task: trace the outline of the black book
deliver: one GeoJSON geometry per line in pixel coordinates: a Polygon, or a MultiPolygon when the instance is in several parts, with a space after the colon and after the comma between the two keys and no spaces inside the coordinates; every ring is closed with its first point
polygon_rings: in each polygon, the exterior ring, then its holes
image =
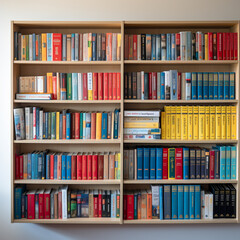
{"type": "Polygon", "coordinates": [[[206,169],[205,171],[206,164],[205,149],[202,149],[201,152],[201,179],[205,179],[205,173],[206,169]]]}
{"type": "Polygon", "coordinates": [[[107,203],[106,205],[107,201],[107,191],[103,190],[102,195],[102,217],[107,217],[107,203]]]}
{"type": "Polygon", "coordinates": [[[190,179],[195,179],[196,177],[196,150],[194,149],[190,149],[190,179]]]}
{"type": "Polygon", "coordinates": [[[218,185],[219,189],[219,217],[221,218],[225,218],[226,214],[226,210],[225,195],[225,190],[223,186],[222,185],[218,185]]]}
{"type": "Polygon", "coordinates": [[[231,208],[230,203],[231,205],[230,200],[230,189],[227,185],[223,185],[223,187],[225,191],[225,199],[226,213],[225,217],[227,218],[231,218],[230,217],[231,208]]]}
{"type": "Polygon", "coordinates": [[[128,99],[128,73],[125,72],[124,75],[124,99],[128,99]]]}
{"type": "Polygon", "coordinates": [[[230,190],[230,204],[231,208],[230,209],[230,218],[236,218],[236,189],[232,186],[234,185],[230,184],[228,186],[230,190]]]}
{"type": "Polygon", "coordinates": [[[18,32],[14,32],[14,60],[18,60],[18,32]]]}
{"type": "Polygon", "coordinates": [[[220,151],[218,149],[214,149],[215,154],[214,169],[214,179],[220,179],[220,151]]]}
{"type": "Polygon", "coordinates": [[[107,217],[111,217],[111,192],[109,189],[107,192],[107,200],[106,198],[107,202],[106,200],[107,205],[106,206],[107,213],[107,217]]]}
{"type": "Polygon", "coordinates": [[[18,44],[17,48],[18,50],[18,55],[17,60],[21,60],[21,33],[18,33],[18,39],[17,46],[18,44]]]}
{"type": "Polygon", "coordinates": [[[202,60],[205,60],[205,35],[203,32],[202,37],[203,38],[202,45],[202,60]]]}
{"type": "Polygon", "coordinates": [[[196,170],[195,175],[196,179],[201,179],[201,149],[196,149],[196,165],[195,172],[196,170]]]}
{"type": "Polygon", "coordinates": [[[137,72],[132,72],[132,99],[137,99],[137,72]]]}
{"type": "MultiPolygon", "coordinates": [[[[71,216],[71,204],[70,206],[71,200],[71,193],[69,189],[67,192],[67,218],[70,218],[71,216]]],[[[54,204],[54,199],[53,202],[54,204]]],[[[53,215],[54,217],[54,214],[53,215]]]]}
{"type": "Polygon", "coordinates": [[[77,217],[81,217],[81,193],[79,190],[77,193],[77,217]]]}
{"type": "Polygon", "coordinates": [[[211,191],[213,195],[213,218],[219,218],[220,213],[219,204],[219,189],[217,185],[212,185],[210,186],[211,190],[211,191]]]}
{"type": "Polygon", "coordinates": [[[128,99],[132,99],[132,74],[130,71],[128,74],[128,99]]]}
{"type": "Polygon", "coordinates": [[[146,60],[146,34],[141,34],[141,60],[146,60]]]}
{"type": "Polygon", "coordinates": [[[196,34],[194,33],[192,33],[192,60],[196,60],[196,34]]]}
{"type": "Polygon", "coordinates": [[[106,33],[102,33],[102,46],[101,50],[102,48],[102,52],[101,56],[103,61],[107,60],[106,59],[106,33]]]}
{"type": "Polygon", "coordinates": [[[172,216],[171,211],[171,185],[165,185],[163,186],[164,194],[163,192],[164,198],[163,197],[164,201],[164,205],[163,203],[164,209],[164,219],[171,219],[171,214],[172,216]]]}
{"type": "Polygon", "coordinates": [[[205,152],[205,164],[206,162],[205,169],[205,179],[209,179],[209,165],[210,159],[209,152],[207,149],[205,152]]]}
{"type": "Polygon", "coordinates": [[[149,74],[148,73],[144,73],[144,100],[148,100],[148,94],[149,90],[148,92],[149,88],[149,74]]]}
{"type": "Polygon", "coordinates": [[[72,191],[71,194],[70,202],[71,210],[70,214],[71,218],[76,218],[77,216],[77,195],[76,191],[72,191]]]}

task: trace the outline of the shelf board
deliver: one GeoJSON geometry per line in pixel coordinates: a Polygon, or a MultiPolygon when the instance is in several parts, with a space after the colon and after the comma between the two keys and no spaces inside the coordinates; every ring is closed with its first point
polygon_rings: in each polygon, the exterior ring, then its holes
{"type": "Polygon", "coordinates": [[[209,99],[207,100],[124,100],[124,103],[133,103],[150,104],[211,104],[209,103],[217,104],[221,104],[225,103],[227,104],[234,103],[238,103],[238,100],[213,100],[209,99]]]}
{"type": "Polygon", "coordinates": [[[124,184],[161,184],[234,184],[238,182],[237,180],[232,180],[212,179],[199,179],[179,180],[175,179],[175,180],[168,179],[162,180],[124,180],[124,184]]]}
{"type": "Polygon", "coordinates": [[[137,139],[127,140],[125,138],[124,143],[129,143],[136,144],[140,143],[149,144],[185,144],[237,144],[238,142],[238,140],[164,140],[166,139],[155,140],[137,139]]]}
{"type": "Polygon", "coordinates": [[[36,103],[53,104],[120,104],[121,102],[121,100],[14,100],[14,103],[27,103],[27,104],[32,103],[36,103]]]}
{"type": "Polygon", "coordinates": [[[32,185],[39,184],[50,184],[48,185],[61,184],[78,185],[115,185],[120,184],[120,180],[41,180],[30,179],[26,180],[14,180],[14,184],[34,184],[32,185]]]}
{"type": "Polygon", "coordinates": [[[14,219],[13,222],[16,223],[28,223],[47,224],[120,224],[120,218],[71,218],[67,219],[14,219]]]}

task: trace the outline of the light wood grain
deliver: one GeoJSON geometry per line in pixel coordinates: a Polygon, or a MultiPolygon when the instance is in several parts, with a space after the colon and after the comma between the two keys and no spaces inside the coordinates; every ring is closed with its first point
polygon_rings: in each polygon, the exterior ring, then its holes
{"type": "Polygon", "coordinates": [[[14,103],[24,103],[29,104],[27,103],[36,104],[34,103],[39,104],[37,103],[44,104],[107,104],[120,104],[121,102],[121,100],[14,100],[14,103]]]}
{"type": "Polygon", "coordinates": [[[239,181],[235,180],[229,180],[211,179],[191,179],[185,180],[177,179],[173,180],[169,179],[165,180],[163,179],[161,180],[124,180],[124,184],[128,184],[129,185],[134,184],[138,185],[145,184],[235,184],[239,181]]]}

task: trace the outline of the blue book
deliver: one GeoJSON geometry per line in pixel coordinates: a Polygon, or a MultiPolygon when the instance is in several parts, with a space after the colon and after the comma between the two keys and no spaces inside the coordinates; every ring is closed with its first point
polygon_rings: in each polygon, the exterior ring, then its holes
{"type": "Polygon", "coordinates": [[[195,186],[193,185],[189,185],[189,215],[190,219],[195,219],[195,186]]]}
{"type": "Polygon", "coordinates": [[[177,185],[178,189],[178,208],[177,206],[178,212],[178,219],[184,219],[184,198],[183,185],[177,185]]]}
{"type": "Polygon", "coordinates": [[[165,100],[165,73],[163,72],[161,72],[160,79],[160,96],[161,100],[165,100]]]}
{"type": "Polygon", "coordinates": [[[46,179],[50,179],[50,156],[48,153],[46,156],[46,179]]]}
{"type": "Polygon", "coordinates": [[[161,184],[159,187],[159,207],[160,209],[159,210],[160,220],[163,220],[163,187],[161,184]]]}
{"type": "Polygon", "coordinates": [[[72,73],[72,100],[78,100],[78,73],[72,73]]]}
{"type": "Polygon", "coordinates": [[[195,211],[194,216],[195,214],[195,219],[201,219],[201,190],[200,185],[195,185],[194,191],[195,191],[194,199],[195,201],[194,205],[195,211]]]}
{"type": "Polygon", "coordinates": [[[67,180],[71,180],[71,154],[68,154],[66,158],[66,170],[67,180]]]}
{"type": "Polygon", "coordinates": [[[208,75],[209,77],[209,99],[214,99],[214,86],[213,73],[211,72],[210,71],[208,75]]]}
{"type": "Polygon", "coordinates": [[[176,60],[176,42],[175,33],[172,33],[171,36],[171,60],[176,60]]]}
{"type": "Polygon", "coordinates": [[[149,172],[150,174],[149,167],[150,164],[149,161],[150,163],[149,158],[149,148],[143,148],[143,179],[149,179],[149,172]]]}
{"type": "Polygon", "coordinates": [[[75,35],[73,32],[71,35],[71,60],[74,61],[75,59],[75,45],[74,47],[75,43],[75,35]]]}
{"type": "Polygon", "coordinates": [[[171,35],[172,34],[168,33],[166,35],[166,48],[167,52],[166,50],[167,54],[167,59],[165,60],[171,60],[171,35]]]}
{"type": "Polygon", "coordinates": [[[62,176],[62,180],[66,180],[67,179],[66,175],[66,171],[67,167],[66,169],[67,163],[67,155],[66,154],[62,154],[62,169],[61,174],[62,176]]]}
{"type": "Polygon", "coordinates": [[[60,113],[59,122],[59,139],[62,139],[63,137],[63,133],[62,135],[63,131],[63,115],[64,114],[60,113]]]}
{"type": "Polygon", "coordinates": [[[102,134],[101,138],[103,139],[107,139],[107,122],[108,114],[106,113],[102,113],[102,125],[101,134],[102,134]]]}
{"type": "Polygon", "coordinates": [[[36,155],[34,151],[31,155],[31,167],[32,165],[31,174],[32,178],[30,179],[37,179],[37,174],[35,164],[36,166],[35,155],[36,155]]]}
{"type": "Polygon", "coordinates": [[[14,190],[14,219],[21,219],[22,217],[22,201],[23,187],[15,187],[14,190]]]}
{"type": "MultiPolygon", "coordinates": [[[[111,218],[116,218],[116,214],[117,202],[117,190],[112,190],[111,193],[111,218]]],[[[96,190],[96,193],[98,193],[98,190],[96,190]]]]}
{"type": "Polygon", "coordinates": [[[156,34],[156,60],[161,60],[161,38],[160,34],[156,34]]]}
{"type": "Polygon", "coordinates": [[[143,148],[137,148],[137,179],[143,179],[143,148]]]}
{"type": "Polygon", "coordinates": [[[163,158],[162,160],[163,156],[163,149],[161,148],[156,148],[156,179],[162,179],[162,172],[163,158]]]}
{"type": "Polygon", "coordinates": [[[236,179],[236,146],[231,146],[231,179],[236,179]]]}
{"type": "Polygon", "coordinates": [[[42,179],[46,179],[46,155],[47,151],[46,150],[41,153],[42,157],[42,179]]]}
{"type": "Polygon", "coordinates": [[[32,35],[32,53],[33,61],[37,60],[36,59],[36,35],[34,32],[32,35]]]}
{"type": "Polygon", "coordinates": [[[229,89],[230,87],[229,91],[230,91],[229,95],[229,99],[235,99],[235,73],[234,72],[230,72],[230,77],[229,75],[230,80],[230,84],[229,89]]]}
{"type": "Polygon", "coordinates": [[[47,61],[52,61],[52,49],[53,51],[52,44],[52,33],[47,33],[47,61]]]}
{"type": "Polygon", "coordinates": [[[156,60],[156,35],[154,34],[152,34],[151,39],[151,60],[156,60]]]}
{"type": "Polygon", "coordinates": [[[219,147],[220,151],[220,179],[226,179],[226,148],[225,146],[221,146],[219,147]]]}
{"type": "Polygon", "coordinates": [[[198,72],[197,75],[197,99],[203,99],[203,76],[201,72],[198,72]]]}
{"type": "Polygon", "coordinates": [[[209,73],[205,72],[203,74],[203,99],[209,99],[209,85],[208,74],[209,73]]]}
{"type": "Polygon", "coordinates": [[[29,153],[27,155],[28,162],[27,160],[27,179],[32,179],[32,155],[33,154],[29,153]]]}
{"type": "Polygon", "coordinates": [[[190,99],[197,99],[197,74],[196,72],[192,72],[192,76],[191,87],[192,98],[190,99]]]}
{"type": "Polygon", "coordinates": [[[43,154],[39,153],[37,155],[37,162],[38,166],[37,171],[37,179],[42,179],[42,167],[43,163],[42,165],[43,162],[42,155],[43,154]]]}
{"type": "Polygon", "coordinates": [[[230,84],[230,77],[229,72],[224,72],[224,78],[223,83],[224,81],[223,85],[224,84],[223,90],[224,88],[223,97],[225,99],[229,99],[230,89],[229,91],[230,87],[229,88],[230,84]]]}
{"type": "Polygon", "coordinates": [[[54,155],[54,179],[57,179],[57,173],[58,159],[58,155],[54,155]]]}
{"type": "Polygon", "coordinates": [[[170,74],[171,88],[171,93],[170,93],[171,95],[170,99],[173,100],[177,100],[178,96],[177,95],[177,76],[178,78],[177,70],[170,70],[170,74]]]}
{"type": "Polygon", "coordinates": [[[154,148],[150,148],[150,179],[156,179],[156,149],[154,148]]]}
{"type": "Polygon", "coordinates": [[[190,162],[189,153],[189,148],[183,148],[183,179],[189,179],[190,174],[189,173],[190,162]]]}
{"type": "Polygon", "coordinates": [[[224,76],[223,72],[219,72],[218,75],[218,99],[224,99],[224,76]]]}
{"type": "Polygon", "coordinates": [[[178,219],[178,186],[176,185],[172,185],[172,219],[178,219]]]}
{"type": "Polygon", "coordinates": [[[226,146],[226,179],[231,179],[231,148],[230,146],[226,146]]]}
{"type": "Polygon", "coordinates": [[[134,193],[134,219],[138,219],[138,193],[134,193]]]}
{"type": "Polygon", "coordinates": [[[184,185],[184,219],[189,219],[189,185],[184,185]]]}
{"type": "Polygon", "coordinates": [[[39,109],[37,106],[36,111],[36,138],[39,139],[40,139],[39,136],[39,109]]]}
{"type": "Polygon", "coordinates": [[[97,34],[96,33],[92,33],[92,61],[96,61],[97,59],[97,34]]]}
{"type": "Polygon", "coordinates": [[[70,139],[71,137],[71,113],[66,113],[66,139],[70,139]]]}

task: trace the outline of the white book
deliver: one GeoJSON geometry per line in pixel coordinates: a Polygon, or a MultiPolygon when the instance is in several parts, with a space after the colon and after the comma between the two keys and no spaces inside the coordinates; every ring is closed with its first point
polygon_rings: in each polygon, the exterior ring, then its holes
{"type": "Polygon", "coordinates": [[[144,100],[144,71],[141,71],[141,100],[144,100]]]}
{"type": "Polygon", "coordinates": [[[151,186],[152,192],[152,206],[153,214],[152,218],[155,219],[159,219],[160,210],[159,206],[160,200],[159,192],[160,194],[159,190],[159,186],[153,186],[155,185],[151,186]]]}
{"type": "Polygon", "coordinates": [[[25,128],[26,140],[30,140],[30,107],[25,107],[25,128]]]}
{"type": "Polygon", "coordinates": [[[141,34],[138,34],[137,37],[137,60],[141,60],[141,34]]]}
{"type": "Polygon", "coordinates": [[[51,100],[51,94],[48,94],[44,93],[42,94],[16,94],[16,99],[19,100],[51,100]]]}
{"type": "Polygon", "coordinates": [[[124,111],[124,117],[160,117],[160,111],[124,111]]]}
{"type": "Polygon", "coordinates": [[[203,189],[201,192],[201,219],[204,219],[205,217],[205,192],[203,189]]]}
{"type": "Polygon", "coordinates": [[[42,140],[43,138],[43,110],[40,110],[39,113],[39,139],[42,140]]]}
{"type": "Polygon", "coordinates": [[[44,93],[44,76],[36,76],[37,85],[36,83],[37,87],[37,91],[35,92],[40,93],[44,93]]]}
{"type": "Polygon", "coordinates": [[[88,33],[84,33],[83,36],[83,61],[88,61],[88,33]]]}
{"type": "Polygon", "coordinates": [[[61,188],[62,194],[62,219],[67,219],[67,194],[68,186],[65,186],[61,188]]]}
{"type": "Polygon", "coordinates": [[[171,92],[171,81],[169,71],[164,71],[165,75],[165,100],[170,100],[171,92]]]}
{"type": "Polygon", "coordinates": [[[213,219],[213,194],[211,193],[209,193],[209,219],[213,219]]]}
{"type": "Polygon", "coordinates": [[[16,108],[18,109],[14,109],[14,118],[15,130],[15,134],[16,140],[21,140],[25,139],[25,127],[24,112],[23,108],[16,108]]]}
{"type": "MultiPolygon", "coordinates": [[[[87,77],[88,87],[88,91],[91,90],[92,90],[92,83],[93,85],[92,80],[92,72],[88,72],[87,77]]],[[[89,97],[88,95],[88,99],[89,101],[89,97]]]]}
{"type": "Polygon", "coordinates": [[[78,73],[78,100],[83,100],[83,86],[82,77],[82,73],[78,73]]]}
{"type": "Polygon", "coordinates": [[[31,139],[37,139],[36,136],[36,107],[33,107],[33,138],[31,139]]]}
{"type": "Polygon", "coordinates": [[[205,193],[205,212],[204,219],[209,219],[209,194],[207,193],[205,193]]]}
{"type": "Polygon", "coordinates": [[[30,34],[29,37],[29,60],[32,61],[33,59],[33,47],[32,34],[30,34]]]}

